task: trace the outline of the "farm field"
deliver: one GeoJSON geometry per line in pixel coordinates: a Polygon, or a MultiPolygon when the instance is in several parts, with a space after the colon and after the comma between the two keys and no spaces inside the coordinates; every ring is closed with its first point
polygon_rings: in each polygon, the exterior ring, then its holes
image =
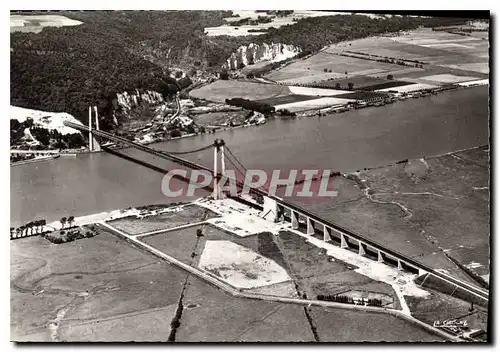
{"type": "Polygon", "coordinates": [[[291,94],[293,95],[280,96],[266,99],[260,100],[257,102],[264,103],[274,106],[286,104],[288,104],[300,102],[316,99],[316,97],[312,97],[307,95],[303,95],[291,94]]]}
{"type": "MultiPolygon", "coordinates": [[[[472,36],[466,37],[460,35],[426,29],[419,29],[394,37],[374,37],[344,42],[332,45],[325,50],[309,58],[289,65],[278,71],[270,73],[267,77],[280,82],[290,82],[311,83],[315,82],[327,86],[334,86],[338,81],[343,88],[350,80],[356,88],[366,88],[365,83],[370,84],[369,79],[385,79],[388,74],[393,75],[395,80],[409,81],[416,83],[426,83],[419,80],[421,77],[446,74],[460,76],[460,80],[473,80],[479,78],[486,78],[489,72],[488,61],[488,41],[472,36]],[[407,66],[401,66],[396,64],[373,61],[383,59],[406,60],[407,66]],[[357,55],[362,58],[340,56],[335,54],[357,55]],[[414,67],[418,60],[422,67],[414,67]]],[[[438,79],[437,84],[448,83],[438,79]]]]}
{"type": "Polygon", "coordinates": [[[355,341],[378,342],[443,342],[442,338],[429,332],[418,326],[411,323],[390,315],[367,312],[359,312],[318,307],[312,307],[308,309],[315,324],[320,341],[325,342],[340,342],[355,341]]]}
{"type": "Polygon", "coordinates": [[[177,211],[169,211],[155,215],[144,217],[142,218],[134,216],[108,221],[109,224],[114,227],[131,235],[137,235],[153,231],[172,228],[196,222],[203,221],[207,219],[217,217],[218,215],[208,209],[195,205],[189,205],[187,206],[183,206],[181,210],[177,211]]]}
{"type": "Polygon", "coordinates": [[[82,24],[83,22],[78,21],[70,19],[64,16],[58,15],[10,15],[10,32],[27,32],[38,33],[42,31],[46,27],[51,27],[74,26],[82,24]]]}
{"type": "Polygon", "coordinates": [[[410,84],[401,86],[389,87],[391,88],[378,89],[377,92],[380,92],[395,91],[399,93],[403,93],[417,91],[427,89],[431,89],[439,87],[437,86],[439,85],[435,85],[423,83],[412,83],[414,84],[410,84]]]}
{"type": "Polygon", "coordinates": [[[358,92],[353,92],[344,94],[337,97],[341,98],[359,100],[365,100],[375,98],[386,98],[390,95],[382,92],[361,91],[358,92]]]}
{"type": "Polygon", "coordinates": [[[197,98],[215,102],[223,103],[226,99],[237,98],[242,98],[252,100],[264,99],[274,97],[281,95],[285,95],[290,93],[289,89],[285,86],[261,83],[247,82],[235,80],[218,80],[208,85],[201,87],[190,92],[190,96],[197,98]]]}
{"type": "Polygon", "coordinates": [[[97,236],[68,243],[55,245],[38,236],[11,241],[11,283],[12,289],[10,301],[11,307],[11,340],[18,341],[109,341],[140,340],[147,338],[154,340],[164,340],[170,331],[170,318],[176,310],[171,306],[177,302],[185,275],[182,271],[145,252],[138,250],[111,234],[103,232],[97,236]],[[149,318],[156,322],[154,327],[144,323],[149,318]]]}
{"type": "Polygon", "coordinates": [[[234,123],[243,123],[246,116],[251,112],[243,110],[244,111],[232,112],[215,112],[195,115],[191,117],[195,122],[197,124],[201,126],[214,126],[228,124],[232,121],[234,123]]]}
{"type": "Polygon", "coordinates": [[[303,238],[290,232],[280,232],[279,237],[279,246],[286,260],[299,291],[300,295],[306,294],[309,299],[316,299],[317,295],[322,295],[343,294],[352,290],[356,290],[373,294],[382,294],[392,298],[390,301],[394,303],[394,308],[400,307],[397,296],[391,286],[385,283],[376,281],[368,277],[354,271],[357,267],[327,255],[326,251],[308,242],[303,238]]]}
{"type": "MultiPolygon", "coordinates": [[[[245,237],[240,237],[222,230],[209,223],[176,230],[168,231],[154,235],[142,237],[141,241],[185,263],[208,271],[233,285],[249,288],[277,283],[290,280],[287,267],[282,255],[273,240],[273,235],[269,233],[262,233],[245,237]],[[272,280],[268,281],[268,272],[274,272],[272,280]],[[238,275],[244,275],[247,280],[237,279],[238,275]],[[203,236],[197,237],[197,230],[200,230],[203,236]],[[220,253],[221,248],[227,249],[220,253]]],[[[280,288],[275,293],[271,287],[269,291],[278,296],[280,288]]]]}
{"type": "Polygon", "coordinates": [[[298,83],[312,83],[324,81],[332,78],[334,79],[347,78],[354,76],[364,75],[389,72],[399,68],[400,66],[392,64],[335,55],[327,52],[321,52],[304,60],[300,60],[286,66],[280,70],[274,71],[264,77],[279,82],[291,84],[298,83]],[[325,68],[328,71],[333,72],[324,72],[325,68]]]}
{"type": "Polygon", "coordinates": [[[332,97],[323,97],[325,98],[320,98],[297,102],[275,105],[276,110],[281,109],[286,109],[292,112],[299,112],[303,111],[320,109],[336,105],[346,104],[350,102],[354,101],[354,99],[348,99],[332,97]]]}
{"type": "Polygon", "coordinates": [[[186,308],[182,312],[181,323],[176,335],[176,341],[183,342],[215,342],[252,341],[267,342],[314,341],[314,336],[308,323],[302,306],[282,304],[275,302],[252,300],[233,297],[209,285],[203,284],[197,279],[191,276],[188,280],[188,284],[184,294],[183,302],[186,308]]]}
{"type": "Polygon", "coordinates": [[[422,321],[432,325],[434,321],[453,320],[453,319],[462,320],[468,321],[470,329],[480,329],[487,330],[488,316],[487,309],[474,304],[474,312],[469,311],[471,304],[457,298],[429,289],[431,296],[425,298],[409,297],[405,297],[413,316],[422,321]]]}
{"type": "Polygon", "coordinates": [[[252,250],[229,241],[207,241],[200,256],[199,267],[204,270],[208,271],[221,278],[233,286],[240,288],[251,288],[277,284],[291,280],[285,270],[268,258],[264,258],[252,250]]]}

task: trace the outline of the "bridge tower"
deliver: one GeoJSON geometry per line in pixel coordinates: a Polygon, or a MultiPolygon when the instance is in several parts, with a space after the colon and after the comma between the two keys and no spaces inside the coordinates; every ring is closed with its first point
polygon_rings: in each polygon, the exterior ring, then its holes
{"type": "Polygon", "coordinates": [[[213,180],[214,184],[213,189],[213,199],[217,200],[222,198],[222,195],[218,186],[219,181],[221,176],[225,176],[225,161],[224,148],[225,142],[221,139],[216,139],[214,142],[214,166],[213,171],[214,169],[213,180]],[[218,161],[220,155],[221,161],[221,174],[218,173],[218,161]]]}
{"type": "Polygon", "coordinates": [[[101,147],[99,142],[94,136],[92,132],[93,129],[92,124],[92,120],[93,118],[92,109],[95,113],[95,121],[96,129],[99,130],[99,124],[97,106],[93,107],[89,106],[89,137],[88,135],[89,143],[89,150],[92,152],[97,151],[101,151],[101,147]]]}

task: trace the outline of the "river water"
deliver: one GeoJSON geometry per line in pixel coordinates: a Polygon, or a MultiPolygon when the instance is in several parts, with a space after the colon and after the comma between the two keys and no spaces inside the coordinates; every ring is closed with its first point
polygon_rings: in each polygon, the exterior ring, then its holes
{"type": "MultiPolygon", "coordinates": [[[[488,86],[484,86],[441,93],[431,97],[402,101],[384,107],[368,108],[326,116],[286,120],[278,119],[268,121],[265,125],[229,130],[161,143],[153,146],[169,151],[192,150],[212,143],[215,138],[222,138],[242,163],[248,168],[281,169],[328,169],[345,172],[376,166],[408,158],[437,155],[481,145],[488,144],[489,132],[488,86]]],[[[53,221],[69,215],[78,216],[133,206],[172,202],[161,193],[162,174],[106,153],[80,155],[74,158],[62,158],[36,163],[11,167],[11,226],[18,226],[38,217],[53,221]]],[[[169,162],[129,148],[126,153],[167,169],[172,166],[169,162]]],[[[187,157],[193,161],[209,166],[213,163],[213,152],[209,150],[187,157]]]]}

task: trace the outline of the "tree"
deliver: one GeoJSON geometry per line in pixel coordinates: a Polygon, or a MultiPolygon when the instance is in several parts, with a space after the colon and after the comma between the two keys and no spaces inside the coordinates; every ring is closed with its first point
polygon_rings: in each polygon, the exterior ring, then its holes
{"type": "Polygon", "coordinates": [[[227,71],[225,70],[224,70],[220,72],[219,75],[220,79],[223,80],[227,80],[229,79],[229,75],[227,71]]]}
{"type": "Polygon", "coordinates": [[[337,82],[335,85],[335,89],[341,89],[341,87],[340,83],[337,82]]]}
{"type": "Polygon", "coordinates": [[[67,223],[68,221],[70,227],[71,227],[74,221],[74,216],[69,216],[67,220],[67,223]]]}
{"type": "Polygon", "coordinates": [[[170,131],[170,137],[172,138],[181,137],[181,132],[177,129],[173,129],[175,130],[170,131]]]}
{"type": "Polygon", "coordinates": [[[65,223],[66,225],[67,219],[66,217],[62,217],[60,220],[60,222],[63,229],[64,227],[65,223]]]}
{"type": "Polygon", "coordinates": [[[348,89],[351,90],[353,89],[354,85],[352,82],[349,82],[348,85],[348,89]]]}
{"type": "Polygon", "coordinates": [[[393,80],[394,78],[392,74],[388,74],[390,75],[387,75],[387,79],[389,80],[393,80]]]}
{"type": "Polygon", "coordinates": [[[37,220],[35,220],[31,222],[32,228],[32,233],[36,233],[34,234],[38,233],[38,223],[39,221],[37,220]]]}
{"type": "Polygon", "coordinates": [[[33,228],[32,230],[32,228],[33,222],[29,222],[26,224],[27,234],[27,235],[31,235],[32,233],[33,228]],[[29,230],[29,234],[28,232],[29,230]]]}
{"type": "Polygon", "coordinates": [[[329,71],[328,70],[326,67],[324,70],[325,73],[329,71]]]}
{"type": "Polygon", "coordinates": [[[41,229],[39,230],[43,231],[43,227],[46,225],[46,221],[47,220],[44,219],[40,220],[40,225],[41,229]]]}

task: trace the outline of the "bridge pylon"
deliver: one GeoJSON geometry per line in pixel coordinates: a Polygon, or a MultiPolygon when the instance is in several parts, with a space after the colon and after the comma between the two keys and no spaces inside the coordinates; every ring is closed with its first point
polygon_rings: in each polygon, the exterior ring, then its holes
{"type": "Polygon", "coordinates": [[[218,186],[219,181],[221,176],[225,176],[225,160],[224,147],[225,143],[223,139],[216,139],[214,142],[214,154],[213,183],[214,181],[213,188],[213,197],[215,200],[222,199],[222,195],[218,186]],[[218,164],[219,155],[221,160],[221,173],[218,172],[218,164]]]}
{"type": "Polygon", "coordinates": [[[89,150],[92,152],[96,152],[101,151],[101,146],[99,142],[95,137],[92,132],[93,128],[92,126],[92,122],[93,116],[92,111],[94,111],[95,115],[94,117],[95,119],[96,130],[100,131],[99,126],[99,124],[97,106],[93,106],[93,107],[89,106],[89,134],[88,138],[89,142],[89,150]]]}

